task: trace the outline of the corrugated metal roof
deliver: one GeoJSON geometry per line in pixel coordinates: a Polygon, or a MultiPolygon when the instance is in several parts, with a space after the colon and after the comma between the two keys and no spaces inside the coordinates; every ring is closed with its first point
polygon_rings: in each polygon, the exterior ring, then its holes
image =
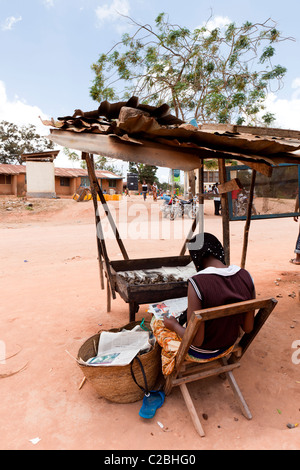
{"type": "Polygon", "coordinates": [[[0,164],[0,174],[8,174],[12,175],[25,174],[26,172],[26,166],[21,165],[5,164],[0,164]]]}
{"type": "MultiPolygon", "coordinates": [[[[88,171],[85,169],[60,168],[58,168],[57,166],[54,171],[55,171],[55,176],[62,177],[71,177],[69,178],[75,177],[88,176],[88,171]]],[[[97,178],[104,179],[122,179],[123,177],[106,170],[97,170],[95,171],[97,178]]]]}
{"type": "MultiPolygon", "coordinates": [[[[86,169],[81,169],[63,168],[55,167],[54,174],[55,172],[55,176],[62,177],[68,177],[70,178],[84,176],[88,176],[88,173],[86,169]]],[[[0,174],[8,174],[13,175],[22,174],[26,174],[26,165],[0,164],[0,174]]],[[[104,179],[122,179],[123,177],[106,170],[96,170],[96,174],[97,178],[104,179]]]]}
{"type": "Polygon", "coordinates": [[[246,163],[261,163],[267,165],[283,163],[300,163],[300,157],[297,152],[300,148],[300,131],[260,128],[253,128],[244,126],[204,125],[197,128],[170,115],[168,105],[163,105],[157,108],[138,105],[138,98],[132,97],[129,101],[111,104],[107,102],[103,102],[96,111],[85,113],[77,109],[72,116],[61,117],[56,121],[43,121],[45,125],[53,126],[49,138],[59,144],[85,152],[104,155],[128,161],[132,161],[187,170],[199,167],[201,158],[233,158],[246,163]]]}

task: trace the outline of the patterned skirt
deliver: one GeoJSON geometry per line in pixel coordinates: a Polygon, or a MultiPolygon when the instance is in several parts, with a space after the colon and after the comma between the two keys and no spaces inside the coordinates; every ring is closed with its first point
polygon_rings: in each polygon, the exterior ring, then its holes
{"type": "MultiPolygon", "coordinates": [[[[156,340],[162,348],[161,352],[162,366],[162,372],[164,376],[170,375],[174,369],[175,365],[175,360],[179,347],[181,343],[181,339],[175,332],[170,330],[165,327],[164,322],[153,317],[151,321],[151,327],[156,340]]],[[[224,348],[213,351],[209,351],[192,346],[189,349],[185,358],[185,361],[202,363],[209,362],[227,355],[234,349],[234,344],[228,348],[224,348]]]]}

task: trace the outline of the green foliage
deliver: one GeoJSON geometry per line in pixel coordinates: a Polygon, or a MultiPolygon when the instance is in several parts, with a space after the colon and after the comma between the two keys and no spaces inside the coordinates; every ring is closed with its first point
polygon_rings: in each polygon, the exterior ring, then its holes
{"type": "Polygon", "coordinates": [[[130,173],[134,173],[139,175],[139,182],[142,183],[144,181],[149,184],[151,184],[158,181],[156,174],[158,167],[151,165],[146,165],[146,164],[130,162],[129,165],[129,171],[130,173]]]}
{"type": "Polygon", "coordinates": [[[15,124],[5,121],[0,121],[0,163],[13,164],[22,164],[23,162],[20,156],[24,153],[40,152],[50,150],[54,148],[54,144],[48,139],[38,134],[34,125],[23,126],[19,127],[15,124]]]}
{"type": "Polygon", "coordinates": [[[155,20],[154,26],[142,25],[131,19],[136,29],[132,35],[127,34],[106,54],[101,54],[97,62],[92,65],[95,77],[89,93],[95,101],[126,99],[133,95],[138,96],[141,102],[154,105],[158,105],[164,102],[169,104],[173,112],[184,121],[193,118],[201,122],[241,123],[256,124],[271,83],[273,92],[275,83],[280,89],[286,69],[280,65],[273,65],[271,61],[275,55],[275,43],[291,38],[283,38],[277,29],[275,23],[270,19],[261,24],[246,22],[241,26],[232,23],[222,28],[209,29],[209,21],[205,26],[191,31],[187,28],[171,24],[166,13],[160,13],[155,20]]]}
{"type": "Polygon", "coordinates": [[[262,119],[266,127],[270,126],[275,120],[276,119],[274,114],[269,112],[265,114],[262,117],[262,119]]]}
{"type": "MultiPolygon", "coordinates": [[[[100,170],[104,170],[109,171],[117,175],[122,176],[122,172],[114,163],[115,160],[104,156],[103,156],[98,155],[94,157],[94,163],[95,169],[100,170]]],[[[65,147],[63,150],[64,153],[70,160],[80,162],[80,164],[82,168],[86,168],[86,164],[85,160],[82,160],[80,155],[79,154],[75,152],[71,152],[70,149],[65,147]]]]}

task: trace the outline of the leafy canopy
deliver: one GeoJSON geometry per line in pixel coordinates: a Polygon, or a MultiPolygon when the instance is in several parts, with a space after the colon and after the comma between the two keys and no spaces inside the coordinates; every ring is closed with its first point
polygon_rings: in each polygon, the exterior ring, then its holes
{"type": "Polygon", "coordinates": [[[45,137],[41,136],[38,134],[34,125],[30,125],[18,127],[17,125],[6,121],[0,121],[0,163],[9,164],[22,164],[23,162],[20,156],[24,153],[40,152],[54,149],[54,144],[45,137]]]}
{"type": "MultiPolygon", "coordinates": [[[[94,158],[94,166],[96,170],[104,170],[109,171],[115,174],[116,175],[122,176],[122,172],[120,168],[118,168],[115,164],[115,159],[113,159],[103,156],[99,155],[95,155],[94,158]]],[[[64,147],[63,150],[64,154],[71,160],[76,162],[80,162],[80,166],[85,169],[87,168],[86,161],[81,159],[81,157],[77,152],[73,151],[66,147],[64,147]]]]}
{"type": "Polygon", "coordinates": [[[140,163],[130,162],[129,165],[129,171],[130,173],[134,173],[139,175],[138,179],[140,183],[143,183],[144,181],[149,184],[153,184],[154,182],[158,182],[156,175],[158,168],[157,166],[144,164],[140,163]]]}
{"type": "MultiPolygon", "coordinates": [[[[269,19],[262,23],[253,23],[247,22],[241,26],[232,23],[222,28],[208,28],[212,22],[207,21],[206,25],[190,31],[188,28],[171,24],[166,14],[161,12],[156,19],[154,26],[141,24],[130,18],[135,30],[133,34],[125,34],[120,42],[116,43],[109,52],[100,54],[99,59],[91,67],[95,75],[90,91],[91,98],[99,102],[106,100],[110,101],[125,100],[134,95],[139,97],[141,102],[157,106],[167,102],[176,116],[186,121],[193,118],[202,123],[209,122],[247,124],[256,124],[263,110],[266,96],[271,86],[276,90],[281,87],[286,68],[280,65],[273,65],[276,43],[286,40],[277,29],[274,21],[269,19]]],[[[270,124],[275,118],[270,112],[262,116],[264,124],[270,124]]]]}

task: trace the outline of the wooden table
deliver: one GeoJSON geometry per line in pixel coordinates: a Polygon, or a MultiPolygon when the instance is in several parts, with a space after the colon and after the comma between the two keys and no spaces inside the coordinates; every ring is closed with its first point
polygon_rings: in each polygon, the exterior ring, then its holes
{"type": "Polygon", "coordinates": [[[114,284],[114,289],[129,306],[129,321],[135,321],[135,315],[139,308],[140,304],[149,304],[169,299],[187,297],[187,281],[167,282],[148,284],[131,284],[119,273],[123,271],[131,271],[166,267],[187,266],[191,261],[190,255],[179,256],[144,259],[135,259],[115,261],[110,261],[111,273],[114,284]]]}

